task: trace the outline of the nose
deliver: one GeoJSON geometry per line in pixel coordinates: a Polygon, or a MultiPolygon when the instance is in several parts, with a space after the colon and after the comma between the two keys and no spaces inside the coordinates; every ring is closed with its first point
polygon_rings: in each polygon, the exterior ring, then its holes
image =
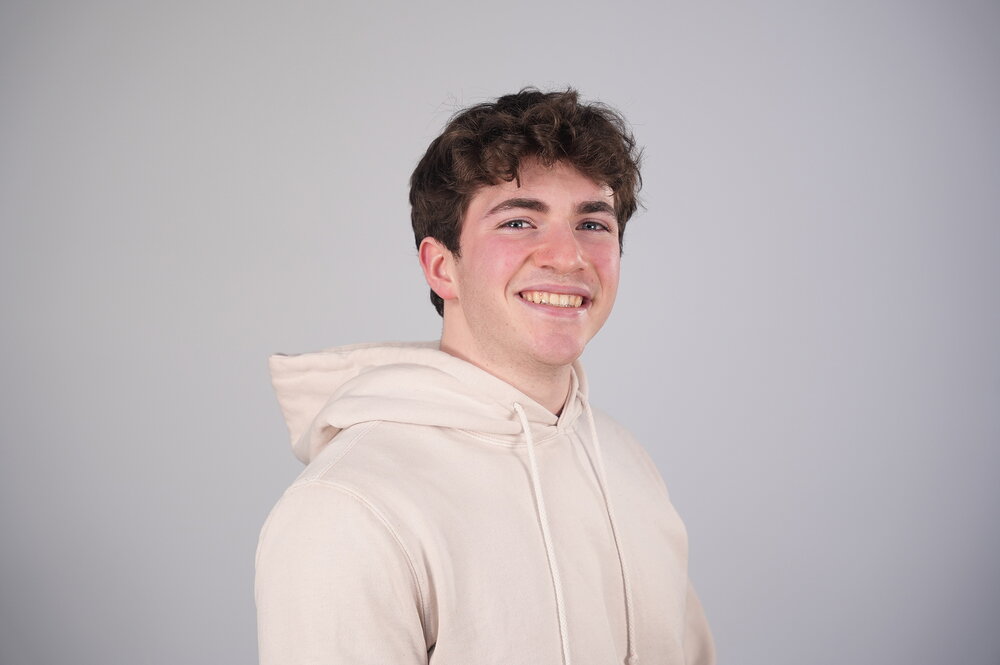
{"type": "Polygon", "coordinates": [[[559,274],[568,274],[583,268],[586,263],[581,246],[571,224],[557,224],[548,228],[534,254],[535,263],[540,267],[550,269],[559,274]]]}

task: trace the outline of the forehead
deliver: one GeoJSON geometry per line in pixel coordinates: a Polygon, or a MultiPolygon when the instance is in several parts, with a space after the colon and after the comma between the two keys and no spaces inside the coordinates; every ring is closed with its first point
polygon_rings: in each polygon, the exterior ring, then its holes
{"type": "Polygon", "coordinates": [[[507,199],[535,199],[551,208],[570,206],[575,208],[588,201],[601,202],[614,206],[614,195],[611,188],[590,178],[571,165],[559,162],[547,167],[535,161],[529,161],[521,166],[517,179],[479,188],[471,197],[468,210],[469,216],[481,216],[507,199]]]}

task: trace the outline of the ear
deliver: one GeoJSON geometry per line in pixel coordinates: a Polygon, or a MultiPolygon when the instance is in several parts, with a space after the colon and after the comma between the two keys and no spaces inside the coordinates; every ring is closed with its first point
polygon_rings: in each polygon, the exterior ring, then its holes
{"type": "Polygon", "coordinates": [[[428,236],[421,241],[419,248],[419,260],[427,282],[431,289],[445,301],[454,299],[458,297],[458,284],[455,278],[455,266],[456,260],[452,252],[445,247],[440,241],[428,236]]]}

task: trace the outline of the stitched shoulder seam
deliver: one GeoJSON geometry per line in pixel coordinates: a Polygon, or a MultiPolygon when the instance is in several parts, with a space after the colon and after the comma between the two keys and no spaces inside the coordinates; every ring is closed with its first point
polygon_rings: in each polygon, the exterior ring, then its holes
{"type": "Polygon", "coordinates": [[[348,454],[354,446],[372,430],[380,421],[371,421],[359,427],[357,431],[352,433],[353,435],[350,439],[340,444],[341,451],[330,461],[320,469],[313,474],[310,474],[309,480],[317,479],[325,475],[328,471],[348,454]]]}
{"type": "Polygon", "coordinates": [[[290,488],[290,491],[311,484],[321,485],[336,490],[353,498],[366,508],[369,513],[384,527],[398,547],[408,567],[414,587],[417,593],[421,614],[422,625],[427,628],[429,616],[429,609],[425,600],[426,595],[419,581],[415,564],[398,533],[385,515],[365,497],[355,490],[339,483],[324,479],[313,479],[299,485],[295,488],[290,488]]]}

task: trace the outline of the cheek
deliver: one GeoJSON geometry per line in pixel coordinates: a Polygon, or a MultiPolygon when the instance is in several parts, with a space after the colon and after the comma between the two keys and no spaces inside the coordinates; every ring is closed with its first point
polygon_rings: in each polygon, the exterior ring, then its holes
{"type": "Polygon", "coordinates": [[[593,264],[601,281],[602,285],[605,290],[616,291],[620,273],[620,253],[616,244],[613,251],[603,251],[596,255],[593,260],[593,264]]]}
{"type": "Polygon", "coordinates": [[[471,279],[483,289],[494,290],[505,290],[507,285],[516,274],[524,259],[514,249],[502,243],[494,243],[481,247],[469,265],[476,267],[471,270],[471,279]]]}

